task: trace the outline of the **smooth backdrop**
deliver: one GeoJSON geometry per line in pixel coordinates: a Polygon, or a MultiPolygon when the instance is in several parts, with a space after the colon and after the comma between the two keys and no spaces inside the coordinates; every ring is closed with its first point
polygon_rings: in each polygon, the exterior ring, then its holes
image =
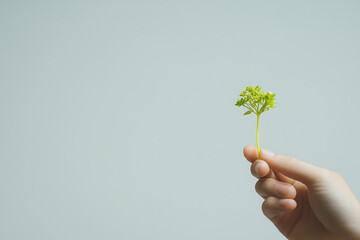
{"type": "Polygon", "coordinates": [[[194,240],[285,239],[261,213],[262,198],[254,192],[255,179],[250,175],[249,164],[242,155],[242,148],[248,144],[255,145],[256,115],[242,116],[244,110],[234,106],[237,96],[246,86],[258,85],[277,94],[278,107],[263,114],[260,121],[260,141],[261,147],[336,171],[343,175],[359,199],[360,195],[359,81],[360,77],[360,1],[292,1],[286,0],[264,1],[158,1],[11,1],[1,0],[0,8],[0,239],[9,240],[119,240],[194,240]]]}

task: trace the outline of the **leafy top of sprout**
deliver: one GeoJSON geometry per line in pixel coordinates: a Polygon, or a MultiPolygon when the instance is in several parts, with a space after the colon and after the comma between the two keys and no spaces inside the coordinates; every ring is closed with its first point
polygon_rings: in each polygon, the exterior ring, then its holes
{"type": "Polygon", "coordinates": [[[271,92],[270,91],[265,94],[262,90],[261,92],[261,87],[257,86],[248,86],[250,87],[246,87],[245,91],[244,91],[239,95],[243,98],[238,99],[235,105],[239,107],[243,106],[247,108],[249,110],[243,114],[245,115],[249,115],[248,114],[254,113],[258,116],[262,113],[270,109],[271,108],[275,108],[277,103],[273,101],[275,100],[275,94],[271,92]]]}
{"type": "Polygon", "coordinates": [[[266,94],[261,91],[261,87],[257,86],[256,87],[252,86],[248,87],[246,87],[245,91],[244,91],[239,95],[243,98],[238,99],[235,105],[239,107],[243,106],[247,108],[249,110],[243,114],[246,115],[253,113],[252,112],[256,114],[257,116],[257,128],[256,132],[257,146],[257,150],[259,158],[260,158],[259,134],[259,124],[260,114],[270,109],[271,108],[275,108],[275,104],[277,104],[278,103],[274,102],[275,98],[275,94],[269,91],[266,94]]]}

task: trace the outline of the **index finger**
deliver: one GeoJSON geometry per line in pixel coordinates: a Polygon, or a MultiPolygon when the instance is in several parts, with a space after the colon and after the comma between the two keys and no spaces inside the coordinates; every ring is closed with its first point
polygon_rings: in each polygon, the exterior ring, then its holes
{"type": "MultiPolygon", "coordinates": [[[[265,161],[263,161],[258,158],[258,154],[256,146],[248,145],[244,147],[243,152],[245,157],[248,161],[252,163],[251,166],[251,172],[254,173],[255,171],[256,166],[261,168],[258,169],[259,178],[264,177],[270,177],[276,179],[276,175],[275,174],[265,161]],[[263,167],[260,166],[262,165],[263,167]]],[[[252,174],[255,176],[257,174],[252,174]]]]}
{"type": "Polygon", "coordinates": [[[252,163],[256,160],[259,159],[256,147],[251,145],[248,145],[244,147],[243,152],[244,155],[247,160],[252,163]]]}

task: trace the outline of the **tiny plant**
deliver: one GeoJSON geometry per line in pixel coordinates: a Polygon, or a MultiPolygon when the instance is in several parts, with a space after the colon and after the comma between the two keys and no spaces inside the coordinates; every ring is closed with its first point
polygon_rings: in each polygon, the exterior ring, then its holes
{"type": "Polygon", "coordinates": [[[257,118],[257,129],[256,134],[257,144],[257,148],[259,159],[260,157],[259,134],[259,123],[260,115],[271,108],[276,108],[275,104],[277,104],[278,103],[274,102],[275,98],[275,94],[269,91],[266,94],[261,91],[261,87],[257,86],[248,86],[250,87],[246,87],[245,91],[244,91],[239,95],[243,98],[238,99],[235,105],[239,107],[243,106],[249,110],[244,113],[244,115],[248,115],[252,113],[256,114],[257,118]]]}

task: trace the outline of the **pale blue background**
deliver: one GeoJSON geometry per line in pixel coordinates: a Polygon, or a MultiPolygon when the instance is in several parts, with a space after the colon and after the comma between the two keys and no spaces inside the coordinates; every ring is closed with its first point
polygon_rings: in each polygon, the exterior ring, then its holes
{"type": "Polygon", "coordinates": [[[113,239],[136,240],[193,240],[284,239],[261,212],[261,198],[254,191],[255,179],[249,174],[249,164],[242,155],[243,145],[255,144],[256,119],[254,115],[242,117],[243,110],[235,107],[236,96],[248,85],[259,85],[278,94],[278,107],[262,115],[260,130],[261,146],[281,154],[288,155],[337,171],[345,177],[356,196],[360,197],[358,170],[360,166],[359,90],[360,66],[360,1],[87,1],[3,1],[0,7],[0,239],[13,240],[113,239]]]}

